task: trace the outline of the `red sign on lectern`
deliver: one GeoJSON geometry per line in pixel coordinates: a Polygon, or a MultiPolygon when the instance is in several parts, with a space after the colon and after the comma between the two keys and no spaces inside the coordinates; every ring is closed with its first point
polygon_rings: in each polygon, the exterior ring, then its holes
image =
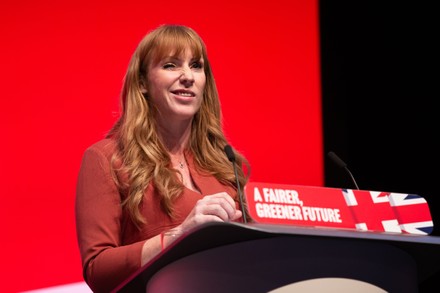
{"type": "Polygon", "coordinates": [[[359,190],[280,184],[249,182],[244,189],[248,211],[252,219],[257,223],[310,226],[317,227],[328,227],[372,231],[427,235],[433,231],[433,223],[428,205],[425,199],[419,195],[390,192],[359,190]]]}

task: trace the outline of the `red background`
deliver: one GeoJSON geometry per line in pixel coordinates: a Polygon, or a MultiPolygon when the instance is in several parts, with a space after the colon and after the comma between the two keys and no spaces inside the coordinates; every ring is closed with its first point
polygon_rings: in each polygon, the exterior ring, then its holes
{"type": "Polygon", "coordinates": [[[83,281],[75,231],[74,204],[76,178],[82,154],[87,146],[102,138],[115,120],[119,110],[118,97],[126,67],[131,55],[140,39],[151,29],[163,23],[185,24],[195,29],[205,40],[220,94],[224,117],[224,127],[231,144],[249,159],[252,168],[251,181],[323,186],[323,175],[318,16],[318,1],[306,0],[282,0],[262,2],[246,1],[222,1],[208,5],[206,1],[195,0],[190,2],[172,1],[29,1],[0,2],[0,79],[2,102],[0,117],[2,141],[0,222],[2,226],[0,257],[1,261],[2,292],[15,292],[83,281]]]}

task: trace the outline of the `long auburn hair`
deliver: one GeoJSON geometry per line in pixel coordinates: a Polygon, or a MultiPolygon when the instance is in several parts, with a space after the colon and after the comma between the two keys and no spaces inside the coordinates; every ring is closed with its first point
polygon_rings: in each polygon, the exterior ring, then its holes
{"type": "MultiPolygon", "coordinates": [[[[172,217],[174,212],[173,201],[182,194],[184,187],[176,175],[176,171],[171,166],[171,160],[166,148],[158,135],[153,106],[142,92],[143,86],[146,81],[147,71],[150,64],[154,64],[171,53],[177,56],[189,47],[195,58],[203,57],[206,80],[201,107],[193,118],[189,143],[186,150],[193,154],[196,167],[199,171],[215,176],[221,183],[237,188],[233,169],[231,164],[224,152],[224,148],[228,143],[222,129],[222,116],[218,92],[207,54],[206,47],[203,41],[195,31],[187,26],[166,24],[160,26],[149,33],[141,40],[131,58],[124,79],[123,87],[121,93],[121,115],[107,135],[108,138],[116,139],[117,145],[117,151],[112,157],[113,175],[120,192],[126,195],[122,202],[122,206],[128,213],[135,224],[139,227],[146,222],[140,211],[144,192],[149,184],[153,183],[161,197],[161,206],[168,215],[172,217]],[[114,164],[115,160],[121,163],[114,164]]],[[[240,186],[242,190],[249,177],[249,173],[245,175],[241,167],[245,164],[250,172],[249,163],[242,154],[236,151],[236,161],[240,186]]]]}

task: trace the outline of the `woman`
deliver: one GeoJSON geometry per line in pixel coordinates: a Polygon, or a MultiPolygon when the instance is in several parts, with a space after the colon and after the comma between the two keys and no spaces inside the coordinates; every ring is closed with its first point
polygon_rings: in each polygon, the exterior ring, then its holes
{"type": "MultiPolygon", "coordinates": [[[[227,141],[222,130],[220,101],[204,43],[195,31],[185,26],[175,25],[162,25],[145,36],[134,52],[127,70],[121,95],[122,114],[106,137],[88,148],[84,154],[77,182],[76,211],[77,233],[85,280],[94,292],[109,292],[161,251],[172,240],[164,232],[171,229],[178,234],[184,233],[201,224],[211,221],[243,221],[239,205],[234,171],[224,152],[227,141]]],[[[240,166],[249,162],[240,154],[236,152],[236,161],[240,186],[245,186],[247,179],[240,166]]]]}

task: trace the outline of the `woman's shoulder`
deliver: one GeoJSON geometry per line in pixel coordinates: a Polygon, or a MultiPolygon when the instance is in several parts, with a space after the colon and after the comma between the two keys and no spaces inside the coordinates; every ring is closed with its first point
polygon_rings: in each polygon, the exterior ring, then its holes
{"type": "Polygon", "coordinates": [[[105,156],[110,156],[116,151],[117,145],[116,141],[113,139],[109,138],[105,138],[98,141],[97,141],[88,147],[85,152],[99,153],[105,156]]]}

